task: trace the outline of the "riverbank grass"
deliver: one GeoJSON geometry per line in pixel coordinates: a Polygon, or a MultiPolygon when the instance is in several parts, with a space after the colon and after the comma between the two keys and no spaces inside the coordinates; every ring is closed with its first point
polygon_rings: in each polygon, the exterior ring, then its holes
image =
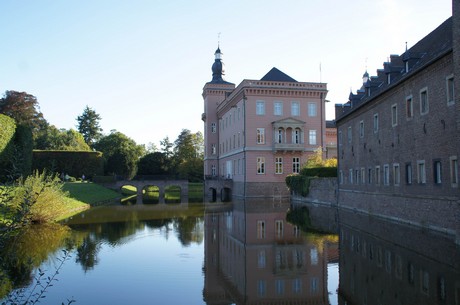
{"type": "Polygon", "coordinates": [[[91,205],[95,205],[108,202],[113,201],[119,198],[120,194],[112,190],[99,185],[94,183],[84,182],[66,182],[63,187],[63,190],[68,192],[70,197],[77,200],[91,205]]]}

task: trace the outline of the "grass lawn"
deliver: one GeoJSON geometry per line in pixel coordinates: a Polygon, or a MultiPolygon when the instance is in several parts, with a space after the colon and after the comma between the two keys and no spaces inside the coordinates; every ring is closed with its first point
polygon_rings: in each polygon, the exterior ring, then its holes
{"type": "Polygon", "coordinates": [[[106,188],[97,184],[92,183],[70,182],[66,182],[63,187],[63,191],[68,191],[70,197],[82,202],[92,205],[99,203],[108,201],[113,200],[120,197],[120,194],[115,191],[106,188]]]}

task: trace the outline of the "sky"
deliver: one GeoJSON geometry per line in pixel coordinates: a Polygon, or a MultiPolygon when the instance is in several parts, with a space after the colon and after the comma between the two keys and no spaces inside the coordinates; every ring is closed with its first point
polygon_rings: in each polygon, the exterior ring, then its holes
{"type": "Polygon", "coordinates": [[[66,0],[0,0],[0,93],[10,90],[26,92],[37,97],[41,111],[49,123],[59,128],[77,128],[77,119],[87,105],[103,117],[100,122],[105,135],[116,129],[141,144],[153,143],[160,148],[159,141],[167,137],[173,142],[184,128],[193,132],[204,131],[201,116],[203,109],[202,89],[206,82],[211,81],[215,49],[220,45],[226,72],[225,79],[237,85],[244,79],[261,79],[272,67],[276,67],[298,81],[328,83],[326,119],[334,119],[334,104],[346,103],[351,90],[356,91],[362,85],[362,75],[367,70],[373,76],[390,55],[404,53],[406,42],[409,48],[452,15],[452,0],[446,0],[276,0],[213,0],[162,0],[66,0]]]}

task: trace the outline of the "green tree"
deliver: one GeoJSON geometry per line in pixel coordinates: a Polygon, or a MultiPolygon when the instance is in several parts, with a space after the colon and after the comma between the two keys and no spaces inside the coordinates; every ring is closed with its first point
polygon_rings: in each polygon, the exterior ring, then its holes
{"type": "Polygon", "coordinates": [[[67,129],[58,129],[53,125],[49,125],[45,130],[41,131],[35,142],[35,148],[43,150],[64,150],[71,151],[69,150],[80,151],[90,151],[91,149],[85,141],[82,134],[77,131],[73,129],[65,130],[67,129]]]}
{"type": "Polygon", "coordinates": [[[81,116],[77,116],[78,126],[77,124],[78,131],[82,134],[85,141],[89,146],[93,146],[94,143],[102,137],[102,129],[100,126],[100,122],[101,118],[99,114],[94,110],[87,106],[86,107],[81,116]]]}
{"type": "Polygon", "coordinates": [[[129,179],[135,176],[137,169],[137,165],[139,158],[145,154],[145,148],[143,145],[139,145],[133,140],[122,133],[117,131],[114,131],[107,136],[103,136],[99,141],[94,144],[95,149],[102,152],[104,157],[106,166],[104,171],[108,174],[112,174],[121,175],[129,179]]]}
{"type": "Polygon", "coordinates": [[[162,152],[166,154],[167,158],[171,158],[173,154],[173,150],[174,144],[171,142],[170,141],[168,136],[167,136],[162,140],[160,141],[161,149],[162,152]]]}
{"type": "Polygon", "coordinates": [[[176,170],[181,178],[191,181],[201,181],[203,174],[203,143],[204,141],[201,132],[193,133],[187,129],[183,129],[174,143],[174,165],[176,170]]]}
{"type": "Polygon", "coordinates": [[[154,153],[149,153],[144,156],[139,160],[138,167],[138,175],[166,175],[171,173],[171,162],[170,158],[168,158],[166,154],[162,152],[152,152],[154,153]]]}

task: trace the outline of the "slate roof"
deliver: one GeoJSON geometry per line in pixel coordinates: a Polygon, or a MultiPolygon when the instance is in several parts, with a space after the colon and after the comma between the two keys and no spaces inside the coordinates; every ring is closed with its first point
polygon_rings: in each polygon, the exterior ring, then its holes
{"type": "Polygon", "coordinates": [[[450,17],[439,26],[409,49],[399,56],[395,55],[391,55],[391,62],[384,63],[384,69],[377,70],[377,76],[371,76],[367,82],[363,86],[356,94],[350,93],[349,102],[342,106],[349,106],[343,109],[343,113],[335,120],[340,120],[362,105],[372,101],[375,97],[399,84],[412,75],[417,73],[431,63],[452,51],[453,42],[452,17],[450,17]],[[386,75],[391,73],[391,81],[389,85],[386,81],[386,75]],[[405,62],[408,62],[409,68],[408,72],[405,71],[405,62]]]}
{"type": "Polygon", "coordinates": [[[265,76],[261,78],[261,81],[271,81],[290,82],[297,82],[296,80],[286,74],[275,67],[273,67],[265,76]]]}

